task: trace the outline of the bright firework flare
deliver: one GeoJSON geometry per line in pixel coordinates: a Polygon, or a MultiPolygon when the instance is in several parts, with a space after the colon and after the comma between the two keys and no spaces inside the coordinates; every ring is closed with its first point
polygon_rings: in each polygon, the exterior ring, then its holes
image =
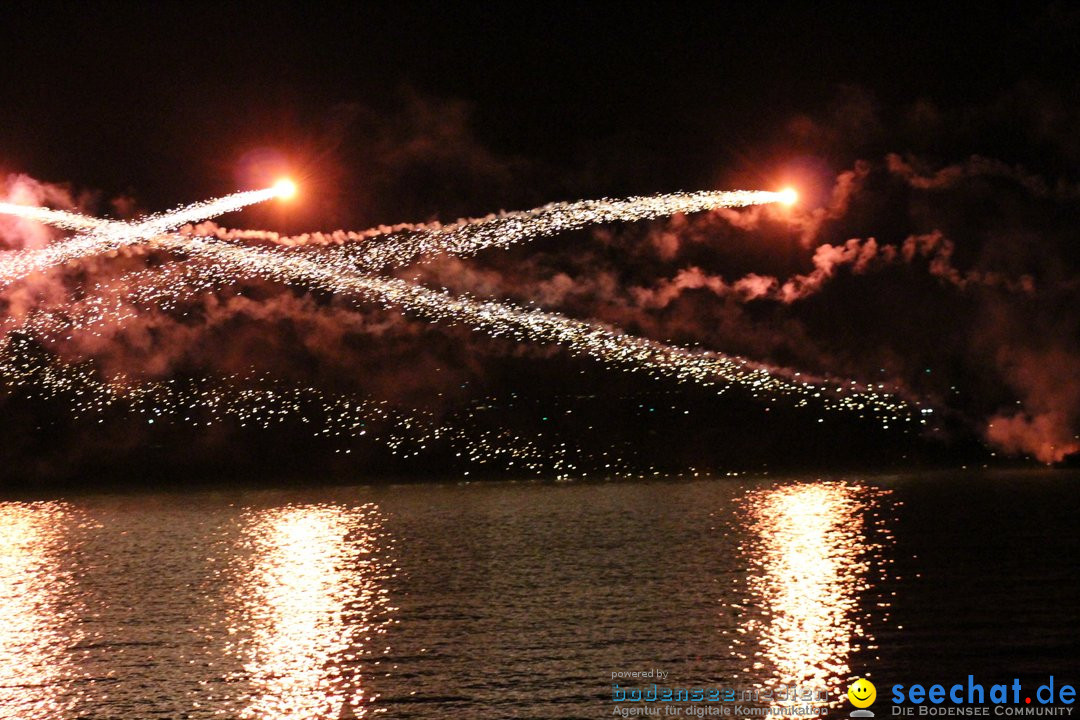
{"type": "Polygon", "coordinates": [[[789,206],[794,205],[798,200],[798,193],[794,188],[788,187],[777,193],[779,203],[789,206]]]}
{"type": "Polygon", "coordinates": [[[291,199],[295,197],[298,191],[298,187],[295,182],[288,178],[282,178],[275,183],[273,187],[278,198],[285,200],[291,199]]]}

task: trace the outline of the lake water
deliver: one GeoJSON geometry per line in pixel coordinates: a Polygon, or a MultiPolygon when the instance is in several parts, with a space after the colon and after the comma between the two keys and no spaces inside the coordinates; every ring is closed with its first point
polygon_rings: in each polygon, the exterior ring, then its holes
{"type": "Polygon", "coordinates": [[[1074,675],[1077,667],[1080,476],[1062,472],[955,473],[926,476],[677,480],[652,482],[423,484],[302,489],[72,495],[62,500],[0,502],[0,718],[352,718],[596,718],[613,716],[613,685],[761,688],[792,684],[829,693],[825,714],[846,715],[836,702],[854,676],[868,675],[884,698],[891,683],[960,681],[972,673],[987,682],[1074,675]],[[667,679],[612,679],[612,674],[660,669],[667,679]]]}

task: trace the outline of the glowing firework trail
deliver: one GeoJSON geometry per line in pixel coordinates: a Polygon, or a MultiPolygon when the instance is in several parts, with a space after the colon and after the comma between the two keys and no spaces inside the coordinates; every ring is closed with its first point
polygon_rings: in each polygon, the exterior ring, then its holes
{"type": "MultiPolygon", "coordinates": [[[[882,389],[802,377],[721,353],[696,352],[621,333],[615,329],[537,310],[527,310],[501,303],[454,296],[397,279],[377,277],[356,273],[350,256],[324,255],[309,259],[298,255],[232,245],[207,238],[158,237],[155,245],[211,261],[203,281],[226,284],[235,281],[238,272],[281,282],[308,284],[339,294],[353,294],[371,301],[396,305],[429,319],[459,321],[495,337],[506,336],[519,340],[561,344],[576,353],[594,356],[610,364],[706,385],[738,384],[755,395],[794,395],[802,406],[813,401],[826,408],[848,410],[876,417],[884,423],[910,419],[908,404],[882,389]]],[[[136,226],[152,236],[161,234],[171,223],[205,211],[215,203],[205,203],[136,226]]],[[[457,251],[470,252],[486,242],[488,246],[499,244],[498,236],[480,236],[488,238],[471,244],[451,244],[457,251]]],[[[787,200],[782,193],[736,193],[730,200],[763,196],[770,202],[787,200]]],[[[128,224],[100,221],[99,233],[111,234],[115,225],[128,227],[127,241],[137,241],[128,224]]],[[[542,224],[539,231],[553,233],[567,228],[567,221],[556,220],[551,226],[542,224]]],[[[508,218],[512,230],[521,218],[508,218]]],[[[271,198],[279,189],[260,191],[271,198]]],[[[595,212],[587,217],[602,218],[610,216],[595,212]]],[[[527,237],[523,229],[510,237],[527,237]]]]}
{"type": "Polygon", "coordinates": [[[461,322],[495,337],[507,337],[519,342],[538,342],[563,345],[574,353],[592,356],[612,365],[707,386],[737,384],[756,395],[785,395],[799,397],[800,406],[814,402],[828,409],[842,409],[877,418],[885,424],[910,419],[908,403],[876,387],[862,387],[853,382],[839,382],[803,377],[722,353],[693,351],[622,333],[617,329],[535,309],[529,310],[493,301],[482,301],[438,291],[402,280],[355,273],[344,260],[321,256],[308,258],[296,254],[230,244],[208,238],[188,238],[173,235],[155,239],[160,246],[209,261],[207,280],[224,285],[235,281],[238,273],[286,283],[309,285],[340,295],[355,295],[369,301],[396,306],[431,320],[461,322]]]}
{"type": "Polygon", "coordinates": [[[728,208],[773,203],[789,203],[790,195],[785,192],[747,191],[736,190],[665,194],[650,196],[554,203],[526,211],[519,211],[460,221],[449,225],[432,224],[400,225],[358,232],[312,233],[289,237],[270,232],[214,228],[210,234],[224,240],[253,240],[293,246],[311,244],[344,246],[339,250],[357,269],[376,270],[403,266],[418,260],[444,254],[468,256],[490,247],[504,248],[522,242],[550,236],[599,224],[640,221],[682,213],[694,213],[722,207],[728,208]]]}
{"type": "Polygon", "coordinates": [[[366,435],[406,460],[441,442],[457,450],[456,456],[474,465],[496,464],[528,473],[587,474],[582,465],[605,465],[605,474],[615,476],[634,474],[621,460],[604,454],[603,463],[580,448],[563,443],[543,445],[505,430],[472,427],[474,418],[470,413],[441,422],[425,410],[395,408],[387,402],[354,395],[328,394],[317,388],[290,386],[267,377],[232,375],[220,379],[138,381],[121,375],[103,382],[84,363],[71,367],[32,353],[27,337],[38,337],[47,343],[69,341],[77,330],[101,337],[95,326],[103,324],[110,327],[141,316],[139,305],[175,311],[180,303],[219,286],[221,277],[196,262],[128,272],[118,277],[114,288],[95,283],[94,293],[84,297],[76,307],[67,306],[61,311],[35,310],[20,322],[9,316],[0,323],[6,335],[0,341],[0,381],[12,388],[36,389],[45,397],[74,399],[75,416],[99,415],[110,408],[121,406],[150,423],[170,420],[198,426],[228,420],[265,429],[289,420],[313,427],[314,436],[339,441],[366,435]],[[106,291],[124,289],[124,297],[106,291]]]}
{"type": "MultiPolygon", "coordinates": [[[[430,319],[460,321],[495,337],[506,336],[522,342],[534,341],[564,345],[573,352],[592,356],[614,365],[705,385],[739,384],[754,394],[799,396],[801,405],[814,401],[828,409],[843,409],[877,417],[885,424],[908,419],[910,410],[904,401],[878,388],[784,374],[776,369],[725,354],[692,351],[625,334],[601,325],[575,320],[553,313],[524,309],[492,301],[483,302],[433,290],[398,279],[378,277],[356,273],[348,257],[318,256],[311,258],[258,248],[237,246],[207,238],[188,238],[173,235],[157,237],[154,244],[209,260],[213,264],[208,270],[216,283],[227,284],[235,280],[224,268],[287,283],[309,284],[337,294],[354,294],[371,301],[395,305],[430,319]]],[[[106,229],[115,223],[100,221],[106,229]]]]}
{"type": "Polygon", "coordinates": [[[23,205],[5,202],[0,202],[0,214],[12,216],[70,230],[81,231],[90,231],[98,229],[104,221],[99,219],[65,211],[57,210],[41,207],[23,205]]]}
{"type": "MultiPolygon", "coordinates": [[[[371,270],[399,266],[441,254],[470,255],[490,247],[507,247],[517,243],[603,223],[636,221],[718,208],[789,202],[785,192],[749,191],[704,191],[625,198],[556,203],[533,209],[459,221],[450,225],[430,224],[400,225],[357,232],[311,233],[287,238],[271,232],[214,228],[213,235],[223,240],[259,240],[288,245],[317,244],[344,244],[340,252],[356,267],[371,270]],[[352,244],[356,240],[376,240],[383,241],[352,244]]],[[[89,237],[78,237],[42,250],[17,254],[0,261],[0,285],[12,281],[27,273],[83,256],[103,252],[276,197],[287,197],[295,188],[280,183],[265,190],[245,192],[195,204],[136,223],[112,222],[56,210],[0,203],[0,214],[10,214],[67,229],[90,233],[89,237]]]]}
{"type": "Polygon", "coordinates": [[[82,234],[39,250],[13,252],[0,258],[0,287],[34,272],[78,258],[101,253],[127,245],[142,242],[149,238],[175,229],[183,225],[216,216],[277,197],[283,190],[276,186],[268,189],[242,192],[211,200],[194,203],[167,213],[152,215],[138,222],[109,221],[46,208],[0,203],[0,213],[29,219],[66,229],[79,230],[82,234]]]}

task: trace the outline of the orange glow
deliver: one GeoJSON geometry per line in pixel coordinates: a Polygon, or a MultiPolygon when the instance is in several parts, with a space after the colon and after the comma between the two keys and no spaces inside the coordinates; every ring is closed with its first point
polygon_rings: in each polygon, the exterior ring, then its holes
{"type": "Polygon", "coordinates": [[[789,206],[795,204],[798,200],[798,192],[793,188],[789,187],[782,190],[778,193],[778,201],[781,203],[789,206]]]}
{"type": "Polygon", "coordinates": [[[292,199],[297,193],[298,189],[296,183],[287,178],[281,178],[273,187],[277,196],[282,199],[292,199]]]}

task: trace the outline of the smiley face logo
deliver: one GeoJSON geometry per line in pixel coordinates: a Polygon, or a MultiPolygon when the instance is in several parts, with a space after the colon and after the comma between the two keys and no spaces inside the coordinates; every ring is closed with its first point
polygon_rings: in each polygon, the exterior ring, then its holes
{"type": "Polygon", "coordinates": [[[848,698],[852,705],[858,708],[865,708],[873,704],[876,698],[876,688],[872,683],[863,678],[858,678],[848,689],[848,698]]]}

